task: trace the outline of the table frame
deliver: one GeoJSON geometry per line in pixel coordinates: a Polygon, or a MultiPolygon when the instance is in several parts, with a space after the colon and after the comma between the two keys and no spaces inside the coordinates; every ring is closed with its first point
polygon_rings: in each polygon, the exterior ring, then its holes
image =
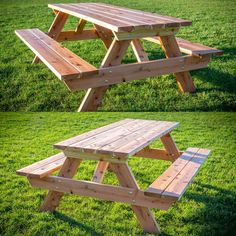
{"type": "MultiPolygon", "coordinates": [[[[73,152],[64,150],[64,152],[66,159],[59,172],[58,176],[50,176],[39,179],[40,178],[27,177],[33,187],[37,187],[49,189],[49,191],[41,207],[41,211],[54,211],[65,193],[76,194],[83,196],[93,197],[105,200],[121,202],[130,204],[134,212],[144,231],[151,233],[160,233],[160,229],[150,209],[155,208],[166,210],[170,207],[175,200],[171,198],[161,198],[145,195],[143,190],[140,189],[127,163],[128,157],[111,156],[111,154],[100,154],[80,152],[78,150],[73,152]],[[75,175],[82,161],[91,160],[97,160],[98,162],[91,181],[74,180],[72,179],[75,175]],[[102,183],[106,170],[113,171],[116,175],[120,184],[120,186],[107,185],[102,183]]],[[[153,149],[148,146],[134,154],[138,156],[155,159],[165,160],[174,162],[182,153],[177,147],[169,132],[160,138],[160,139],[163,144],[165,149],[153,149]]]]}
{"type": "MultiPolygon", "coordinates": [[[[95,24],[93,29],[84,29],[87,21],[81,18],[74,31],[62,31],[63,28],[69,16],[67,13],[61,12],[54,9],[56,16],[47,34],[57,41],[76,40],[82,40],[100,38],[103,42],[107,52],[101,64],[100,81],[97,76],[89,78],[82,81],[75,80],[67,81],[73,87],[83,87],[85,80],[91,80],[91,84],[98,83],[97,87],[89,88],[78,110],[79,111],[96,111],[101,103],[105,93],[109,86],[109,84],[114,84],[111,80],[112,77],[118,81],[127,81],[135,79],[142,79],[149,76],[174,73],[181,92],[195,92],[194,84],[188,69],[192,69],[192,64],[195,64],[194,68],[200,68],[207,65],[210,59],[210,56],[205,56],[202,58],[196,58],[189,56],[183,57],[181,53],[174,34],[179,30],[179,27],[163,28],[153,30],[149,29],[145,30],[130,32],[116,32],[95,24]],[[171,59],[157,60],[148,62],[148,57],[141,43],[140,38],[142,38],[159,35],[161,46],[164,51],[167,58],[171,58],[176,57],[176,60],[171,59]],[[117,72],[122,71],[124,65],[119,66],[127,50],[129,45],[131,45],[137,59],[140,64],[128,64],[125,68],[128,74],[127,78],[124,78],[117,72]],[[145,72],[141,73],[143,65],[150,73],[145,72]],[[129,79],[129,75],[136,70],[136,74],[129,79]],[[155,72],[155,66],[164,67],[155,72]],[[176,62],[180,65],[176,66],[176,62]]],[[[39,58],[35,57],[33,63],[39,62],[39,58]]]]}

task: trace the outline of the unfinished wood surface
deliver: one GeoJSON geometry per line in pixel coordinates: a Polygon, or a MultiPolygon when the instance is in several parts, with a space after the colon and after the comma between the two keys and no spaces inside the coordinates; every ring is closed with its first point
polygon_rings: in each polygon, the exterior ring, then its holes
{"type": "Polygon", "coordinates": [[[167,134],[163,136],[160,138],[165,148],[168,153],[169,157],[171,157],[173,161],[177,159],[180,155],[180,153],[170,133],[167,133],[167,134]]]}
{"type": "Polygon", "coordinates": [[[131,45],[135,55],[139,63],[140,62],[145,61],[149,61],[149,60],[148,56],[143,47],[141,43],[140,39],[135,39],[131,41],[131,45]]]}
{"type": "MultiPolygon", "coordinates": [[[[160,229],[150,209],[142,206],[137,205],[137,203],[135,199],[133,199],[132,206],[132,208],[136,216],[144,230],[145,231],[151,233],[160,233],[160,229]]],[[[139,187],[128,165],[129,164],[110,164],[111,166],[111,170],[116,174],[121,186],[126,187],[133,188],[139,190],[139,187]]]]}
{"type": "MultiPolygon", "coordinates": [[[[176,38],[176,40],[181,52],[187,54],[196,56],[209,55],[222,55],[224,51],[209,47],[198,43],[188,41],[180,38],[176,38]]],[[[144,38],[147,40],[156,43],[161,44],[159,37],[150,37],[148,38],[144,38]]]]}
{"type": "Polygon", "coordinates": [[[154,77],[167,74],[186,71],[187,70],[193,70],[201,68],[207,67],[210,59],[209,55],[201,57],[183,56],[174,58],[162,59],[146,62],[142,62],[123,65],[114,66],[110,68],[103,68],[99,69],[98,75],[89,77],[84,80],[80,80],[72,79],[64,81],[69,85],[71,90],[75,91],[79,89],[83,89],[90,88],[91,84],[95,87],[100,87],[106,85],[118,84],[120,83],[144,79],[148,77],[154,77]]]}
{"type": "Polygon", "coordinates": [[[106,49],[109,49],[111,45],[113,40],[112,37],[113,36],[112,31],[109,30],[101,26],[94,24],[94,28],[96,29],[97,34],[101,40],[102,40],[104,45],[106,49]]]}
{"type": "MultiPolygon", "coordinates": [[[[164,149],[156,149],[148,147],[145,147],[145,148],[135,154],[134,156],[142,157],[147,158],[155,159],[160,160],[164,160],[173,162],[173,157],[164,149]]],[[[184,152],[178,152],[181,154],[184,152]]]]}
{"type": "MultiPolygon", "coordinates": [[[[113,41],[107,52],[107,53],[101,65],[101,69],[103,67],[109,67],[117,65],[119,65],[121,62],[125,53],[126,53],[127,49],[130,44],[130,40],[124,41],[118,41],[114,39],[113,40],[113,41]]],[[[87,92],[78,110],[79,112],[84,111],[96,111],[99,105],[101,104],[103,96],[108,88],[108,85],[104,85],[106,86],[102,86],[95,88],[90,87],[87,92]]]]}
{"type": "Polygon", "coordinates": [[[98,73],[98,70],[93,66],[73,53],[69,50],[65,48],[57,42],[39,30],[37,29],[31,29],[29,30],[16,30],[16,33],[21,39],[48,67],[58,78],[62,80],[67,78],[74,77],[82,77],[87,75],[96,74],[98,73]]]}
{"type": "MultiPolygon", "coordinates": [[[[48,36],[56,40],[57,40],[58,37],[65,24],[67,20],[69,15],[62,12],[57,12],[53,22],[49,29],[48,34],[48,36]]],[[[38,56],[36,55],[32,63],[38,63],[40,60],[38,56]]]]}
{"type": "Polygon", "coordinates": [[[63,164],[65,160],[65,156],[63,153],[59,153],[48,158],[37,162],[33,164],[16,171],[17,174],[23,176],[28,176],[42,178],[59,169],[60,169],[63,164]]]}
{"type": "MultiPolygon", "coordinates": [[[[76,159],[68,157],[67,157],[58,175],[59,177],[68,178],[73,178],[73,177],[76,173],[81,161],[80,159],[76,159]]],[[[59,192],[54,189],[55,191],[51,190],[53,191],[50,190],[45,198],[41,208],[42,211],[54,211],[59,204],[60,200],[64,194],[63,192],[59,192]]]]}
{"type": "MultiPolygon", "coordinates": [[[[124,158],[134,154],[141,150],[155,140],[170,132],[180,124],[176,122],[157,121],[153,120],[131,119],[126,119],[126,120],[115,123],[111,126],[107,126],[94,131],[77,136],[76,137],[56,144],[54,147],[61,149],[67,152],[71,151],[83,154],[84,153],[91,153],[98,155],[107,155],[113,158],[115,162],[117,158],[121,162],[123,157],[124,158]]],[[[92,159],[92,154],[90,155],[92,159]]]]}
{"type": "Polygon", "coordinates": [[[42,179],[34,178],[28,178],[32,186],[50,190],[62,193],[77,194],[75,195],[86,196],[96,198],[109,201],[113,201],[125,203],[133,204],[133,200],[135,200],[136,204],[147,207],[160,209],[167,210],[174,201],[167,199],[159,199],[153,197],[145,196],[143,191],[132,188],[127,187],[123,187],[111,185],[95,183],[90,181],[76,180],[54,176],[50,176],[42,179]]]}
{"type": "Polygon", "coordinates": [[[109,162],[103,161],[99,161],[97,165],[94,173],[93,176],[92,180],[93,182],[102,183],[105,173],[109,165],[109,162]]]}
{"type": "Polygon", "coordinates": [[[155,29],[171,27],[186,26],[191,25],[192,22],[168,16],[162,16],[157,14],[144,12],[143,11],[133,10],[121,7],[118,7],[106,4],[98,3],[80,3],[78,4],[49,4],[48,6],[53,9],[84,19],[93,23],[99,25],[116,32],[127,31],[133,31],[141,29],[155,29]]]}
{"type": "Polygon", "coordinates": [[[84,30],[85,24],[86,26],[87,21],[83,19],[80,19],[80,20],[75,30],[76,35],[77,34],[79,34],[84,30]]]}
{"type": "Polygon", "coordinates": [[[83,31],[78,34],[73,30],[64,31],[60,32],[60,33],[57,39],[58,42],[65,41],[72,41],[83,40],[98,39],[99,37],[97,33],[96,29],[84,29],[83,31]]]}
{"type": "MultiPolygon", "coordinates": [[[[181,55],[181,53],[179,47],[177,43],[174,35],[169,35],[171,36],[161,36],[159,37],[160,43],[164,51],[167,58],[176,57],[182,56],[181,55]]],[[[193,83],[193,81],[189,72],[189,71],[185,70],[187,71],[176,73],[175,72],[175,76],[181,92],[195,92],[195,87],[193,83]]]]}
{"type": "Polygon", "coordinates": [[[189,184],[199,170],[201,166],[210,154],[210,150],[195,148],[188,148],[166,171],[153,182],[145,192],[146,195],[153,196],[165,197],[174,199],[178,200],[183,194],[189,184]]]}

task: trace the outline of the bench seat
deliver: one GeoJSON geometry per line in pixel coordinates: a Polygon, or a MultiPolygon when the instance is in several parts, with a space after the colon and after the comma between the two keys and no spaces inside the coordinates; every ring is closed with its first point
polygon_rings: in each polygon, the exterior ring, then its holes
{"type": "Polygon", "coordinates": [[[176,200],[180,199],[183,194],[195,176],[198,172],[210,153],[210,151],[206,149],[192,148],[188,148],[168,169],[151,184],[144,194],[149,196],[158,197],[170,198],[176,200]]]}
{"type": "Polygon", "coordinates": [[[42,178],[61,168],[64,162],[66,157],[65,157],[64,153],[59,153],[41,161],[40,161],[28,166],[16,171],[17,174],[23,176],[31,177],[42,178]]]}
{"type": "Polygon", "coordinates": [[[69,79],[80,78],[84,77],[88,75],[93,75],[98,73],[98,69],[84,60],[69,50],[65,48],[59,43],[38,29],[24,29],[22,30],[16,30],[15,32],[20,39],[36,54],[41,61],[45,63],[45,64],[59,79],[64,80],[69,79]]]}
{"type": "MultiPolygon", "coordinates": [[[[218,55],[222,55],[223,53],[223,51],[203,45],[198,43],[195,43],[179,38],[176,39],[181,52],[190,55],[196,56],[213,55],[211,56],[218,55]]],[[[144,39],[156,43],[160,44],[160,41],[158,37],[149,37],[144,39]]]]}

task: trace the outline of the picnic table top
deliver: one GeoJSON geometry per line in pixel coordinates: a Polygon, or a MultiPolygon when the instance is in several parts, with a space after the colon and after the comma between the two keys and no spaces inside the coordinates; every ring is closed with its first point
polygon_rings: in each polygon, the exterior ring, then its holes
{"type": "Polygon", "coordinates": [[[56,144],[53,146],[56,148],[68,151],[84,152],[93,153],[107,154],[113,156],[123,157],[127,157],[133,155],[147,146],[157,139],[172,131],[176,127],[180,124],[177,122],[172,122],[151,120],[133,119],[126,119],[119,121],[99,128],[79,135],[56,144]]]}
{"type": "Polygon", "coordinates": [[[185,26],[191,25],[191,21],[181,19],[173,17],[168,16],[164,16],[157,14],[136,10],[116,6],[102,3],[80,3],[78,4],[49,4],[48,7],[61,12],[81,18],[109,29],[115,32],[130,32],[136,30],[151,30],[155,29],[176,27],[185,26]]]}

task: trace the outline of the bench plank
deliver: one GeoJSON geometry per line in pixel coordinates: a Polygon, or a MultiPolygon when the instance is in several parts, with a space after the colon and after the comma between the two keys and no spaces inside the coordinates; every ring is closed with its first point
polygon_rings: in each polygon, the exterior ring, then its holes
{"type": "Polygon", "coordinates": [[[16,171],[17,174],[23,176],[37,177],[42,178],[59,169],[60,169],[65,160],[66,157],[65,157],[64,153],[59,153],[41,161],[40,161],[28,166],[16,171]]]}
{"type": "MultiPolygon", "coordinates": [[[[191,55],[197,56],[210,55],[222,55],[224,52],[221,50],[209,47],[201,44],[188,41],[180,38],[176,38],[178,46],[179,46],[181,52],[184,53],[191,55]]],[[[147,37],[146,40],[156,43],[161,44],[159,38],[160,37],[147,37]]]]}
{"type": "Polygon", "coordinates": [[[97,74],[98,70],[93,66],[88,63],[70,51],[48,36],[44,33],[37,29],[27,29],[23,30],[16,30],[16,33],[21,39],[48,67],[59,79],[70,78],[70,76],[76,76],[80,77],[84,75],[91,74],[97,74]]]}
{"type": "Polygon", "coordinates": [[[145,192],[146,195],[160,197],[167,197],[174,198],[177,200],[182,196],[188,186],[199,170],[201,166],[210,154],[210,150],[195,148],[188,148],[166,171],[153,182],[145,192]]]}

